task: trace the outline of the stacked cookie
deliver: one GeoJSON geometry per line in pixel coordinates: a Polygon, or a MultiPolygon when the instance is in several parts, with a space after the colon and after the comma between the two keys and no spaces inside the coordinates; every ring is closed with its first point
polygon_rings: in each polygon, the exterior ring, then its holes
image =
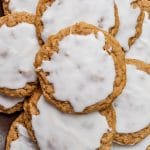
{"type": "Polygon", "coordinates": [[[34,150],[38,149],[45,150],[93,150],[97,149],[102,150],[148,150],[150,143],[150,133],[149,118],[150,98],[149,94],[150,86],[150,55],[149,51],[150,47],[149,41],[150,37],[150,21],[149,17],[150,5],[150,0],[139,0],[135,1],[131,0],[91,0],[23,0],[4,0],[3,5],[5,16],[0,18],[0,101],[0,113],[11,114],[21,110],[20,116],[12,123],[6,141],[6,150],[12,150],[29,149],[34,150]]]}

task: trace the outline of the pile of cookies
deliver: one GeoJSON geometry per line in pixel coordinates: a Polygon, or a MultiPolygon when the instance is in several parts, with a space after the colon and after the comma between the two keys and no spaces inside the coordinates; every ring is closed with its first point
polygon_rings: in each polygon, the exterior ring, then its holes
{"type": "Polygon", "coordinates": [[[8,115],[17,112],[21,112],[17,119],[11,125],[6,141],[6,150],[34,150],[38,149],[45,150],[150,150],[150,56],[150,0],[3,0],[3,7],[5,16],[0,18],[0,112],[8,115]]]}

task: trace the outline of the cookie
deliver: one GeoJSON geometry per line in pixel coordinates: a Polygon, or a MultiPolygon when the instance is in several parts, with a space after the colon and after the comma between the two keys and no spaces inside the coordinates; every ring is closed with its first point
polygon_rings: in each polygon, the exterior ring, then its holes
{"type": "Polygon", "coordinates": [[[0,113],[12,114],[13,113],[19,111],[21,111],[23,107],[23,104],[24,98],[14,98],[6,96],[2,96],[1,94],[0,99],[0,113]]]}
{"type": "Polygon", "coordinates": [[[71,150],[84,149],[92,149],[109,150],[111,145],[115,127],[115,113],[112,107],[100,113],[99,112],[95,112],[90,114],[79,115],[65,114],[59,111],[48,103],[47,102],[41,94],[40,90],[36,91],[28,102],[29,103],[25,103],[24,110],[25,108],[25,114],[29,117],[27,117],[31,123],[30,127],[28,126],[29,131],[32,128],[35,137],[37,141],[38,145],[40,149],[59,149],[63,150],[67,149],[71,150]]]}
{"type": "Polygon", "coordinates": [[[144,13],[138,8],[136,7],[135,9],[131,4],[132,0],[115,0],[118,10],[120,26],[119,27],[118,33],[116,34],[116,38],[120,43],[126,52],[129,48],[136,40],[140,35],[141,33],[141,25],[143,21],[144,15],[144,13]]]}
{"type": "Polygon", "coordinates": [[[27,12],[35,15],[36,13],[36,8],[38,4],[38,1],[40,0],[3,0],[3,7],[4,13],[5,15],[16,12],[27,12]]]}
{"type": "Polygon", "coordinates": [[[37,19],[36,24],[37,22],[38,36],[45,42],[49,36],[57,33],[61,29],[74,24],[82,21],[87,23],[92,24],[105,30],[110,32],[113,35],[115,35],[117,31],[119,26],[118,11],[116,6],[113,0],[105,1],[107,0],[91,0],[93,1],[85,0],[84,1],[78,0],[40,0],[38,4],[37,11],[37,19]]]}
{"type": "Polygon", "coordinates": [[[35,58],[35,54],[36,54],[40,47],[38,40],[36,36],[35,19],[35,17],[30,15],[26,13],[14,13],[0,18],[0,66],[1,64],[0,71],[0,93],[4,94],[8,96],[18,97],[22,97],[31,95],[36,86],[36,82],[37,78],[34,69],[33,63],[35,58]]]}
{"type": "Polygon", "coordinates": [[[122,145],[113,144],[112,148],[110,149],[113,150],[149,150],[148,147],[148,146],[150,143],[150,136],[148,137],[144,139],[142,139],[144,140],[139,143],[135,145],[126,146],[124,145],[120,146],[122,145]]]}
{"type": "Polygon", "coordinates": [[[24,123],[24,113],[22,113],[12,124],[9,131],[6,142],[6,150],[17,150],[24,149],[33,150],[37,150],[38,148],[36,144],[36,143],[33,142],[29,135],[24,123]]]}
{"type": "Polygon", "coordinates": [[[55,35],[50,37],[45,44],[40,50],[36,56],[35,66],[40,82],[44,95],[48,101],[62,111],[68,113],[88,113],[90,112],[104,109],[109,106],[112,102],[121,92],[125,84],[126,72],[124,54],[119,44],[115,41],[113,37],[96,27],[82,22],[69,27],[64,29],[55,35]]]}
{"type": "Polygon", "coordinates": [[[150,119],[149,117],[150,103],[149,98],[150,98],[149,94],[150,84],[150,65],[145,64],[145,63],[138,60],[126,59],[127,65],[127,82],[125,87],[121,94],[116,100],[113,105],[116,112],[116,119],[117,117],[116,125],[116,130],[118,133],[115,137],[115,141],[122,144],[134,144],[139,142],[144,138],[150,134],[150,128],[149,123],[150,119]]]}
{"type": "Polygon", "coordinates": [[[138,59],[145,62],[146,63],[150,64],[150,45],[149,41],[150,37],[150,29],[149,31],[150,24],[150,20],[148,15],[145,11],[145,16],[144,21],[142,27],[142,33],[138,39],[136,41],[130,48],[130,49],[126,54],[126,58],[138,59]]]}

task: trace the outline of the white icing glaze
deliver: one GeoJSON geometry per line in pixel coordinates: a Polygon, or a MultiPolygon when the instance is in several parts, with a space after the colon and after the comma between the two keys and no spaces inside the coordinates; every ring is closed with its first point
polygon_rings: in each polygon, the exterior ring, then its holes
{"type": "Polygon", "coordinates": [[[116,4],[118,8],[118,11],[120,23],[119,30],[116,36],[116,38],[124,48],[126,50],[130,49],[129,48],[128,41],[130,37],[134,36],[136,31],[135,28],[137,24],[137,19],[140,14],[140,10],[139,8],[133,9],[132,5],[131,7],[131,2],[134,0],[115,0],[116,4]]]}
{"type": "Polygon", "coordinates": [[[147,74],[147,73],[136,69],[135,66],[131,65],[127,65],[127,83],[125,88],[122,93],[117,99],[114,103],[114,105],[116,112],[116,116],[117,120],[116,129],[118,132],[133,132],[138,131],[143,128],[150,124],[150,116],[149,112],[150,108],[150,97],[149,93],[150,85],[150,75],[147,74]]]}
{"type": "Polygon", "coordinates": [[[0,105],[7,109],[8,108],[10,108],[14,106],[18,103],[23,101],[25,99],[23,98],[14,98],[5,96],[1,96],[0,94],[0,105]]]}
{"type": "Polygon", "coordinates": [[[113,27],[115,23],[114,10],[114,0],[55,0],[51,6],[52,7],[47,7],[47,9],[43,14],[42,18],[41,18],[44,25],[44,29],[42,33],[42,37],[45,42],[49,35],[57,33],[59,30],[65,27],[67,27],[76,23],[79,22],[83,21],[94,25],[102,28],[108,31],[109,28],[113,27]]]}
{"type": "Polygon", "coordinates": [[[36,80],[36,76],[34,70],[33,64],[36,52],[38,51],[39,47],[38,41],[36,36],[35,27],[34,25],[27,23],[19,23],[18,25],[11,27],[5,26],[7,25],[2,25],[0,28],[0,79],[0,87],[5,87],[13,89],[21,88],[24,87],[27,82],[33,82],[36,80]]]}
{"type": "Polygon", "coordinates": [[[36,14],[36,8],[39,0],[10,0],[9,5],[9,10],[12,12],[20,12],[24,11],[30,13],[36,14]]]}
{"type": "Polygon", "coordinates": [[[10,150],[35,150],[37,149],[35,144],[33,143],[31,138],[30,137],[27,132],[27,130],[23,125],[19,124],[18,123],[17,127],[19,135],[19,138],[12,142],[11,142],[10,146],[10,150]]]}
{"type": "Polygon", "coordinates": [[[99,147],[100,145],[100,140],[102,136],[109,128],[105,117],[96,112],[90,114],[80,115],[76,115],[64,114],[59,111],[46,102],[42,95],[41,97],[37,104],[38,109],[40,113],[39,115],[33,115],[32,118],[32,124],[39,146],[41,150],[45,150],[49,149],[54,150],[93,150],[99,147]]]}
{"type": "Polygon", "coordinates": [[[135,145],[127,146],[123,145],[125,146],[116,145],[118,144],[113,144],[111,150],[146,150],[147,146],[150,145],[150,136],[148,136],[148,137],[144,139],[144,140],[139,143],[135,145]]]}
{"type": "Polygon", "coordinates": [[[127,58],[138,59],[143,61],[147,63],[150,63],[150,41],[149,43],[150,37],[150,20],[147,13],[145,13],[145,17],[142,28],[142,33],[140,37],[138,38],[134,44],[127,53],[126,56],[127,58]]]}
{"type": "Polygon", "coordinates": [[[105,43],[105,38],[103,34],[99,31],[97,39],[94,34],[86,35],[87,36],[81,35],[70,35],[64,38],[59,44],[59,53],[54,53],[50,61],[43,61],[41,68],[45,71],[51,74],[47,77],[50,83],[54,85],[55,92],[54,94],[55,98],[61,101],[65,101],[68,100],[72,105],[75,111],[78,112],[83,111],[85,107],[89,106],[98,102],[106,98],[113,90],[113,85],[115,78],[115,68],[114,64],[113,59],[107,52],[102,49],[105,43]]]}

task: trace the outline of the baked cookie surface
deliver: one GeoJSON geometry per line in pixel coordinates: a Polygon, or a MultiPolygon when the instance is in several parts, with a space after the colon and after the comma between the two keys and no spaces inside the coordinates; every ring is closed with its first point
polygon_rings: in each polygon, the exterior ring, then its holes
{"type": "Polygon", "coordinates": [[[35,88],[36,86],[36,75],[34,71],[34,67],[33,64],[36,52],[37,52],[40,47],[38,40],[36,36],[35,19],[35,17],[30,15],[26,13],[15,13],[2,17],[0,20],[0,48],[1,46],[0,55],[0,66],[1,64],[0,71],[0,93],[10,96],[17,97],[22,97],[30,95],[35,88]]]}
{"type": "Polygon", "coordinates": [[[101,112],[102,113],[96,112],[90,114],[80,115],[65,114],[59,111],[48,103],[47,102],[44,98],[39,91],[36,91],[31,98],[27,104],[26,102],[25,108],[25,112],[28,117],[30,122],[31,122],[31,126],[29,128],[30,131],[32,126],[33,131],[39,147],[41,149],[50,149],[48,148],[65,150],[67,149],[71,150],[82,149],[92,149],[109,150],[112,143],[113,136],[115,127],[115,114],[113,108],[111,107],[105,111],[101,112]]]}
{"type": "Polygon", "coordinates": [[[110,32],[113,35],[115,35],[118,29],[119,24],[118,15],[118,11],[116,6],[114,0],[107,0],[109,1],[103,0],[91,0],[93,1],[86,0],[82,1],[78,0],[40,0],[37,9],[37,19],[36,24],[37,22],[38,36],[45,42],[49,36],[55,34],[60,30],[64,28],[72,25],[79,22],[87,22],[103,29],[110,32]],[[48,25],[51,24],[51,26],[48,25]]]}
{"type": "Polygon", "coordinates": [[[124,145],[120,146],[122,145],[113,144],[111,150],[149,150],[148,147],[148,146],[150,143],[150,137],[148,136],[147,138],[143,139],[144,140],[139,143],[135,145],[130,145],[126,146],[128,145],[124,145]]]}
{"type": "Polygon", "coordinates": [[[4,13],[5,15],[16,12],[27,12],[35,15],[36,13],[36,8],[38,4],[38,1],[40,0],[3,0],[3,5],[4,13]]]}
{"type": "Polygon", "coordinates": [[[84,23],[80,23],[62,30],[57,34],[49,38],[45,44],[37,54],[35,64],[37,73],[40,80],[41,85],[44,95],[49,102],[54,105],[59,109],[64,112],[70,113],[74,113],[81,112],[86,113],[98,110],[101,110],[109,106],[112,102],[121,92],[125,84],[126,76],[125,68],[124,53],[118,43],[111,36],[104,32],[94,26],[84,23]]]}

